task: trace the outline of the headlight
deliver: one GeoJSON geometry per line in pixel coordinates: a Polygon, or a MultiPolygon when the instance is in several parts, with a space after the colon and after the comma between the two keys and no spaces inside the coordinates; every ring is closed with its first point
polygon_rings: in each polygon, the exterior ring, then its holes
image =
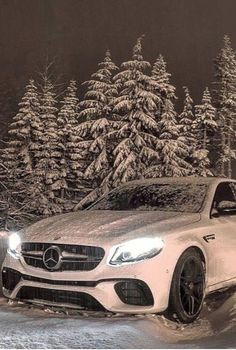
{"type": "Polygon", "coordinates": [[[9,244],[8,250],[9,254],[10,254],[15,258],[19,258],[20,256],[20,249],[21,239],[18,233],[12,233],[9,237],[8,246],[9,244]]]}
{"type": "Polygon", "coordinates": [[[109,259],[109,264],[113,265],[117,265],[125,263],[132,263],[151,258],[160,253],[164,246],[164,242],[159,238],[141,238],[139,239],[131,240],[119,246],[113,247],[110,260],[109,259]]]}

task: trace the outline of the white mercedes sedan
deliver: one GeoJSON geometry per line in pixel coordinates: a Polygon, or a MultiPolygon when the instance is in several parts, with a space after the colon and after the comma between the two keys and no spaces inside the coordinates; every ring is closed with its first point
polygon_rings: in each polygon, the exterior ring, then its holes
{"type": "Polygon", "coordinates": [[[7,298],[42,304],[72,307],[88,310],[105,310],[130,314],[149,313],[161,313],[185,323],[190,323],[199,316],[205,295],[214,291],[229,287],[236,283],[236,181],[229,179],[188,177],[190,178],[166,178],[129,182],[105,195],[85,210],[47,218],[32,225],[23,232],[14,232],[9,235],[9,249],[2,267],[3,293],[7,298]]]}

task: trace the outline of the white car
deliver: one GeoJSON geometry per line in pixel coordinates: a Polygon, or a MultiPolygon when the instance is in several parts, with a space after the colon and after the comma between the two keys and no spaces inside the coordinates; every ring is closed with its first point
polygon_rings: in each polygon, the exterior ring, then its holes
{"type": "Polygon", "coordinates": [[[51,305],[67,306],[93,310],[101,309],[129,314],[148,313],[164,313],[178,318],[181,322],[188,323],[196,319],[200,313],[205,295],[211,292],[228,287],[236,283],[236,181],[227,179],[190,177],[188,178],[165,178],[131,182],[127,183],[104,196],[86,210],[52,217],[35,223],[23,232],[13,233],[9,236],[9,249],[2,267],[3,293],[7,298],[51,305]]]}

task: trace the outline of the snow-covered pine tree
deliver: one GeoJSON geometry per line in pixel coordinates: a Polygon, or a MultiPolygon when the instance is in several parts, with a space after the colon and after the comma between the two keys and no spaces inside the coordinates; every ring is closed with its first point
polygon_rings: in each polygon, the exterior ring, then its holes
{"type": "Polygon", "coordinates": [[[208,88],[206,88],[203,94],[201,105],[195,105],[195,117],[196,115],[195,124],[195,131],[197,136],[198,142],[195,151],[193,155],[195,159],[195,165],[196,173],[201,176],[208,176],[213,175],[209,168],[210,166],[209,154],[210,148],[210,138],[214,138],[213,137],[217,129],[216,114],[216,109],[212,105],[211,96],[208,88]]]}
{"type": "Polygon", "coordinates": [[[184,102],[183,110],[181,114],[179,115],[178,122],[180,127],[179,130],[180,134],[183,138],[185,143],[188,147],[188,150],[187,161],[191,163],[192,165],[193,159],[193,153],[196,147],[197,143],[196,134],[194,128],[195,130],[195,119],[193,111],[193,101],[190,95],[189,90],[187,87],[183,87],[185,95],[184,102]]]}
{"type": "Polygon", "coordinates": [[[156,149],[160,155],[160,159],[157,165],[152,166],[147,169],[146,173],[146,177],[150,178],[151,177],[177,177],[186,176],[192,173],[192,167],[186,160],[188,154],[189,148],[185,142],[185,138],[180,135],[179,130],[179,126],[176,119],[176,114],[173,103],[170,98],[166,98],[162,110],[162,114],[160,118],[160,122],[158,123],[159,133],[159,139],[156,140],[156,149]]]}
{"type": "Polygon", "coordinates": [[[30,80],[26,87],[26,91],[19,104],[19,111],[15,117],[14,117],[9,129],[9,138],[5,145],[1,150],[1,197],[2,211],[5,223],[4,222],[5,228],[10,226],[21,227],[22,223],[28,220],[32,217],[28,210],[29,210],[30,205],[28,205],[31,197],[34,192],[30,192],[31,184],[31,180],[34,172],[35,162],[36,161],[35,156],[34,149],[37,142],[37,138],[40,133],[39,105],[38,90],[33,80],[30,80]]]}
{"type": "Polygon", "coordinates": [[[229,36],[225,35],[223,48],[221,50],[215,61],[215,75],[216,79],[215,86],[215,104],[217,108],[218,123],[220,135],[219,134],[220,144],[218,157],[220,169],[219,171],[221,176],[227,175],[225,176],[232,177],[232,160],[236,159],[235,146],[235,142],[236,122],[235,124],[236,116],[236,59],[235,52],[232,48],[231,42],[229,36]]]}
{"type": "Polygon", "coordinates": [[[40,102],[40,116],[41,132],[37,141],[37,147],[35,150],[36,163],[32,185],[35,189],[37,196],[35,199],[35,207],[38,212],[44,215],[48,215],[54,213],[63,211],[58,203],[58,199],[61,195],[62,191],[67,188],[65,179],[66,175],[66,169],[64,156],[64,147],[61,141],[58,125],[57,116],[57,103],[54,90],[54,87],[52,83],[46,75],[44,74],[40,102]]]}
{"type": "Polygon", "coordinates": [[[34,154],[34,145],[40,130],[39,113],[39,107],[38,92],[34,80],[30,80],[26,87],[26,91],[19,105],[19,111],[15,117],[13,117],[13,121],[10,125],[9,130],[9,139],[3,151],[3,159],[4,165],[8,170],[8,176],[9,178],[13,177],[15,181],[21,180],[31,173],[35,163],[34,154]]]}
{"type": "Polygon", "coordinates": [[[94,120],[109,116],[110,119],[111,115],[112,107],[112,102],[117,95],[117,87],[113,81],[113,77],[118,68],[112,60],[111,55],[109,50],[107,50],[105,56],[104,60],[98,64],[98,70],[94,73],[92,75],[90,80],[84,82],[83,85],[87,85],[87,92],[85,93],[84,100],[79,103],[81,110],[78,116],[82,119],[89,120],[94,120]]]}
{"type": "Polygon", "coordinates": [[[67,136],[71,130],[71,129],[75,128],[78,124],[78,111],[79,107],[78,106],[79,100],[77,96],[77,84],[75,80],[71,80],[68,85],[65,92],[65,95],[61,103],[61,107],[58,114],[58,119],[59,131],[65,136],[67,136]]]}
{"type": "Polygon", "coordinates": [[[127,181],[142,178],[148,166],[156,163],[159,158],[159,154],[154,148],[156,140],[157,124],[155,120],[155,114],[159,100],[158,96],[151,91],[151,78],[146,74],[146,70],[150,67],[150,63],[144,60],[142,54],[142,37],[137,40],[133,50],[133,54],[132,59],[121,64],[121,72],[114,77],[115,81],[121,88],[119,95],[114,102],[114,113],[119,114],[122,122],[121,127],[116,131],[107,136],[116,143],[113,151],[114,161],[113,170],[108,176],[113,188],[127,181]]]}
{"type": "Polygon", "coordinates": [[[72,198],[76,198],[80,197],[84,195],[83,172],[84,165],[84,161],[82,158],[83,149],[81,145],[82,138],[78,134],[77,128],[79,123],[78,118],[79,107],[78,106],[79,100],[77,96],[77,85],[75,80],[71,80],[66,90],[65,95],[62,101],[60,110],[58,114],[58,118],[59,134],[61,138],[64,148],[63,147],[64,154],[62,159],[65,160],[66,170],[65,168],[66,173],[65,182],[66,180],[67,195],[66,197],[72,198]]]}
{"type": "Polygon", "coordinates": [[[187,87],[183,87],[185,94],[183,110],[181,114],[179,116],[180,132],[183,137],[185,137],[187,144],[191,145],[195,140],[195,136],[193,132],[194,114],[193,113],[193,101],[190,95],[189,90],[187,87]]]}
{"type": "Polygon", "coordinates": [[[171,75],[167,70],[167,65],[165,61],[163,56],[160,54],[156,60],[153,66],[151,74],[151,78],[150,82],[151,90],[156,94],[159,99],[158,108],[156,112],[156,119],[159,121],[161,115],[165,104],[165,101],[168,97],[168,99],[175,100],[176,98],[175,92],[175,88],[170,82],[171,75]]]}
{"type": "Polygon", "coordinates": [[[156,150],[160,155],[160,159],[158,163],[151,166],[146,170],[145,176],[148,177],[177,176],[185,176],[190,174],[192,170],[192,167],[186,159],[189,153],[189,147],[184,137],[180,133],[180,128],[177,121],[173,103],[176,98],[175,92],[175,88],[170,81],[171,75],[167,70],[167,65],[162,55],[159,55],[153,66],[151,76],[151,90],[157,97],[159,101],[158,104],[158,108],[155,113],[155,117],[158,123],[158,137],[156,140],[156,150]]]}
{"type": "Polygon", "coordinates": [[[84,178],[89,180],[93,190],[83,201],[83,203],[91,201],[101,194],[108,190],[107,175],[112,170],[111,147],[111,143],[107,141],[107,134],[118,128],[119,124],[119,121],[114,120],[113,109],[114,100],[118,95],[117,86],[113,79],[114,73],[119,69],[112,60],[109,49],[107,51],[104,60],[98,64],[98,70],[92,75],[92,79],[86,82],[88,89],[85,95],[85,100],[79,103],[82,110],[79,115],[82,118],[87,120],[78,126],[77,131],[80,136],[84,141],[84,149],[86,162],[87,162],[84,174],[84,178]]]}

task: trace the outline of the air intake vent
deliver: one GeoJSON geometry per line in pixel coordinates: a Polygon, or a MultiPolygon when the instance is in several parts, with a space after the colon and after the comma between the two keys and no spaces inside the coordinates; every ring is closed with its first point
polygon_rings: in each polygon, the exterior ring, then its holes
{"type": "Polygon", "coordinates": [[[91,310],[100,310],[105,311],[102,305],[94,298],[90,295],[86,293],[81,292],[67,291],[42,288],[28,287],[25,286],[21,288],[17,295],[17,299],[24,300],[31,302],[36,301],[34,302],[40,301],[39,302],[47,304],[47,302],[50,304],[66,304],[70,305],[70,304],[78,306],[78,308],[82,309],[91,310]]]}
{"type": "Polygon", "coordinates": [[[154,302],[152,294],[148,286],[143,281],[137,280],[128,280],[126,281],[122,281],[115,284],[115,290],[117,294],[123,303],[132,305],[143,306],[150,306],[154,304],[154,302]]]}

